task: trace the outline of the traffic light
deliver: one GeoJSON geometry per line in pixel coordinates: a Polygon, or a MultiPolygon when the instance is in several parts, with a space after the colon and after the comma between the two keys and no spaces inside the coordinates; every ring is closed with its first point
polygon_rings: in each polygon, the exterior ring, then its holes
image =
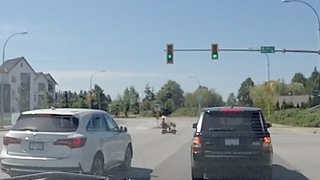
{"type": "Polygon", "coordinates": [[[173,44],[167,44],[167,64],[173,64],[173,50],[174,52],[173,48],[173,44]]]}
{"type": "Polygon", "coordinates": [[[211,44],[211,59],[217,60],[218,58],[218,44],[211,44]]]}

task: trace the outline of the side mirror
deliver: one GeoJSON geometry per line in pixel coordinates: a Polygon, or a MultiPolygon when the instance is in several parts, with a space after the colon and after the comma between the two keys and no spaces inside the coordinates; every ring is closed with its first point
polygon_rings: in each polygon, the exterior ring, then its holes
{"type": "Polygon", "coordinates": [[[272,124],[270,123],[266,123],[266,127],[268,128],[272,127],[272,124]]]}
{"type": "Polygon", "coordinates": [[[192,126],[195,130],[197,127],[197,123],[193,123],[193,126],[192,126]]]}

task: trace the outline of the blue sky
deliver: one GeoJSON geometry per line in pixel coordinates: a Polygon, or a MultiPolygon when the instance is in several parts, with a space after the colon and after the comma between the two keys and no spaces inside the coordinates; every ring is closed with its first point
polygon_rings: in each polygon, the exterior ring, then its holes
{"type": "MultiPolygon", "coordinates": [[[[69,89],[75,91],[82,89],[89,90],[89,80],[92,73],[101,69],[107,72],[96,74],[93,78],[93,83],[99,84],[105,91],[113,97],[123,92],[124,88],[133,85],[141,94],[147,82],[157,90],[169,79],[177,81],[185,91],[190,92],[195,90],[198,85],[196,81],[187,77],[192,76],[199,78],[201,84],[214,89],[226,99],[229,93],[233,92],[237,93],[241,83],[245,78],[250,77],[257,83],[261,83],[267,79],[267,65],[265,56],[261,53],[221,52],[218,61],[210,60],[210,52],[175,52],[174,59],[174,65],[167,65],[165,49],[167,43],[174,43],[175,48],[210,48],[211,43],[218,43],[220,48],[238,48],[259,47],[263,45],[273,45],[280,49],[308,49],[317,50],[319,46],[317,32],[318,26],[315,15],[310,8],[300,3],[283,3],[279,0],[204,0],[200,1],[188,0],[181,1],[165,0],[112,0],[104,1],[93,0],[45,1],[35,0],[31,1],[3,0],[0,4],[0,42],[1,46],[10,34],[21,31],[28,31],[27,35],[13,37],[6,47],[6,59],[24,56],[35,70],[51,73],[59,84],[58,89],[62,90],[69,89]]],[[[288,83],[291,79],[294,73],[299,72],[309,76],[314,67],[319,65],[319,57],[315,54],[307,54],[278,53],[269,55],[270,59],[271,79],[284,78],[288,83]]],[[[311,4],[320,14],[320,0],[305,0],[311,4]]]]}

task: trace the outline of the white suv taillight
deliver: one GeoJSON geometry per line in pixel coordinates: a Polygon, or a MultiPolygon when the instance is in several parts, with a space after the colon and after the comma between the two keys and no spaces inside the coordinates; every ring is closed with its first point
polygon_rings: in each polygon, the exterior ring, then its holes
{"type": "Polygon", "coordinates": [[[194,153],[198,153],[201,152],[201,137],[194,137],[193,139],[192,150],[194,153]]]}
{"type": "Polygon", "coordinates": [[[3,139],[3,144],[6,146],[10,144],[20,144],[20,139],[6,136],[4,136],[3,139]]]}
{"type": "Polygon", "coordinates": [[[84,146],[85,144],[87,139],[84,137],[80,137],[82,138],[77,138],[61,139],[57,139],[54,143],[54,145],[65,145],[70,147],[71,148],[79,148],[84,146]]]}

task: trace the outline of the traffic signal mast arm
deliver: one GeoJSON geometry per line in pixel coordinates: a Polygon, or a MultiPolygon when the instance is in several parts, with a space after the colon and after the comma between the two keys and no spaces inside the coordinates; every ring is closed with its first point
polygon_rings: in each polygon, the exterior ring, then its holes
{"type": "MultiPolygon", "coordinates": [[[[310,50],[292,49],[275,49],[275,52],[280,53],[307,53],[316,54],[320,54],[320,50],[316,51],[317,50],[310,50]]],[[[220,51],[231,52],[261,52],[261,49],[259,48],[255,49],[251,49],[231,48],[222,48],[218,50],[220,51]]],[[[211,49],[192,48],[182,48],[180,49],[174,49],[174,51],[188,51],[192,52],[192,51],[196,52],[203,51],[211,51],[211,49]]]]}

